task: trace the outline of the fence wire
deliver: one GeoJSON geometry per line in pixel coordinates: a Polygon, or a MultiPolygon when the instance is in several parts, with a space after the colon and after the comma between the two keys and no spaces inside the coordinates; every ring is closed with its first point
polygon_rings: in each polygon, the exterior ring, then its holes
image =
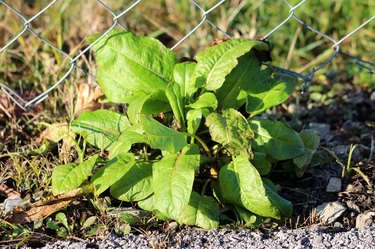
{"type": "MultiPolygon", "coordinates": [[[[126,17],[127,13],[136,9],[138,4],[145,0],[138,0],[134,2],[119,13],[117,13],[101,0],[96,0],[96,3],[105,9],[112,17],[112,25],[93,42],[73,57],[56,46],[50,41],[40,35],[40,31],[32,27],[30,23],[40,16],[45,14],[58,0],[51,1],[35,15],[29,17],[14,7],[10,2],[0,0],[0,6],[3,5],[21,20],[23,28],[0,49],[0,55],[7,53],[9,48],[23,35],[27,32],[29,32],[52,49],[56,51],[69,61],[69,67],[65,74],[52,85],[42,93],[29,101],[24,98],[0,79],[0,89],[22,109],[26,110],[34,106],[47,98],[49,93],[55,89],[60,84],[67,79],[74,69],[87,73],[83,68],[77,65],[77,61],[83,57],[94,45],[111,31],[116,28],[126,29],[124,25],[120,22],[121,18],[126,17]]],[[[370,61],[364,60],[340,50],[340,46],[343,42],[367,25],[375,20],[375,15],[371,17],[353,30],[339,39],[335,39],[331,36],[320,31],[304,21],[303,18],[296,15],[296,10],[302,6],[307,4],[308,0],[301,0],[298,4],[294,5],[287,0],[280,0],[289,8],[289,15],[281,22],[267,33],[262,39],[272,40],[272,35],[277,32],[285,25],[292,20],[299,22],[304,28],[321,36],[326,41],[330,42],[333,51],[329,58],[316,67],[312,68],[311,72],[304,74],[298,73],[294,71],[275,66],[269,63],[265,64],[275,69],[297,77],[303,81],[302,88],[302,94],[306,93],[313,79],[315,73],[323,68],[335,58],[339,54],[343,55],[354,62],[359,67],[366,69],[372,74],[375,74],[375,63],[370,61]]],[[[201,13],[201,21],[173,45],[170,49],[174,50],[183,43],[203,25],[208,24],[220,32],[227,37],[231,38],[231,35],[221,28],[210,19],[210,14],[220,6],[224,4],[225,0],[218,1],[211,7],[206,9],[197,0],[185,0],[196,7],[201,13]]]]}

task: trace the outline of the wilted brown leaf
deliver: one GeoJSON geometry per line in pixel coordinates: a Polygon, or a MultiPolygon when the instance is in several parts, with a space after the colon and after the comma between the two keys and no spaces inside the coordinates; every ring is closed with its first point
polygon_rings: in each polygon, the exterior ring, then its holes
{"type": "Polygon", "coordinates": [[[15,209],[12,216],[6,220],[9,222],[21,224],[31,222],[38,219],[43,219],[56,212],[66,207],[68,204],[82,196],[82,192],[81,189],[77,189],[61,195],[56,196],[52,196],[34,203],[30,205],[30,207],[26,210],[19,209],[15,209]]]}
{"type": "Polygon", "coordinates": [[[99,86],[92,86],[88,84],[79,84],[77,88],[77,100],[74,109],[75,116],[78,116],[81,112],[86,111],[93,111],[101,108],[102,104],[98,103],[99,98],[103,95],[103,94],[99,86]]]}
{"type": "Polygon", "coordinates": [[[5,196],[3,197],[7,197],[20,196],[21,194],[12,188],[7,186],[8,185],[2,184],[0,184],[0,195],[5,196]]]}

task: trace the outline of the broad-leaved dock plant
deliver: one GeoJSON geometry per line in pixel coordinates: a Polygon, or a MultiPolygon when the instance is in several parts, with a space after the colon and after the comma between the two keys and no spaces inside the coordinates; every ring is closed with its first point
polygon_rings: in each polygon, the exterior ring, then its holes
{"type": "Polygon", "coordinates": [[[287,100],[295,88],[296,78],[261,65],[260,55],[269,53],[270,47],[262,41],[243,39],[232,39],[211,47],[195,56],[196,62],[179,62],[175,53],[155,39],[148,37],[139,37],[128,31],[112,31],[94,46],[96,61],[98,66],[97,79],[107,99],[113,103],[126,104],[126,113],[118,113],[107,110],[100,110],[84,113],[71,123],[71,129],[82,136],[86,142],[108,152],[108,158],[100,158],[95,154],[82,162],[59,166],[53,172],[53,194],[59,194],[81,187],[99,196],[108,190],[113,197],[125,202],[134,202],[141,208],[151,212],[160,219],[175,220],[180,224],[195,225],[205,229],[218,228],[222,210],[230,208],[250,226],[257,225],[265,218],[283,219],[292,215],[292,204],[278,194],[274,184],[267,177],[271,170],[271,163],[289,159],[301,173],[309,164],[319,142],[316,133],[307,130],[298,133],[284,122],[258,118],[260,113],[287,100]],[[100,162],[101,167],[93,167],[100,162]]]}

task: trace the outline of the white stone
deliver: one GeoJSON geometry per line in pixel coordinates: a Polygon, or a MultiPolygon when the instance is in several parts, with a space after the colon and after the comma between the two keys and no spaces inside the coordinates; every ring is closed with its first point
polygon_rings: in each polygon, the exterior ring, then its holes
{"type": "Polygon", "coordinates": [[[359,214],[356,219],[356,228],[365,228],[370,226],[374,223],[373,218],[375,218],[375,212],[366,212],[368,213],[359,214]]]}
{"type": "Polygon", "coordinates": [[[326,192],[334,193],[339,192],[341,191],[342,183],[342,182],[341,178],[335,177],[331,177],[329,180],[329,181],[326,188],[326,192]]]}
{"type": "Polygon", "coordinates": [[[341,204],[341,203],[337,201],[335,202],[330,202],[324,203],[321,205],[317,206],[316,211],[317,209],[317,214],[319,218],[324,224],[328,224],[332,223],[338,219],[346,210],[346,207],[341,204]]]}

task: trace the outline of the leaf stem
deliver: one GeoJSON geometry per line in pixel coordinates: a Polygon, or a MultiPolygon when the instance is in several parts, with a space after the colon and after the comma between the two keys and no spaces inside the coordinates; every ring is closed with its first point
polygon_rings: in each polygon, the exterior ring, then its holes
{"type": "Polygon", "coordinates": [[[182,132],[181,133],[185,135],[193,138],[196,139],[203,148],[209,157],[212,158],[212,155],[206,143],[199,137],[193,134],[182,132]]]}
{"type": "Polygon", "coordinates": [[[208,185],[211,181],[211,179],[207,179],[204,184],[201,192],[201,195],[202,197],[205,193],[208,185]]]}

